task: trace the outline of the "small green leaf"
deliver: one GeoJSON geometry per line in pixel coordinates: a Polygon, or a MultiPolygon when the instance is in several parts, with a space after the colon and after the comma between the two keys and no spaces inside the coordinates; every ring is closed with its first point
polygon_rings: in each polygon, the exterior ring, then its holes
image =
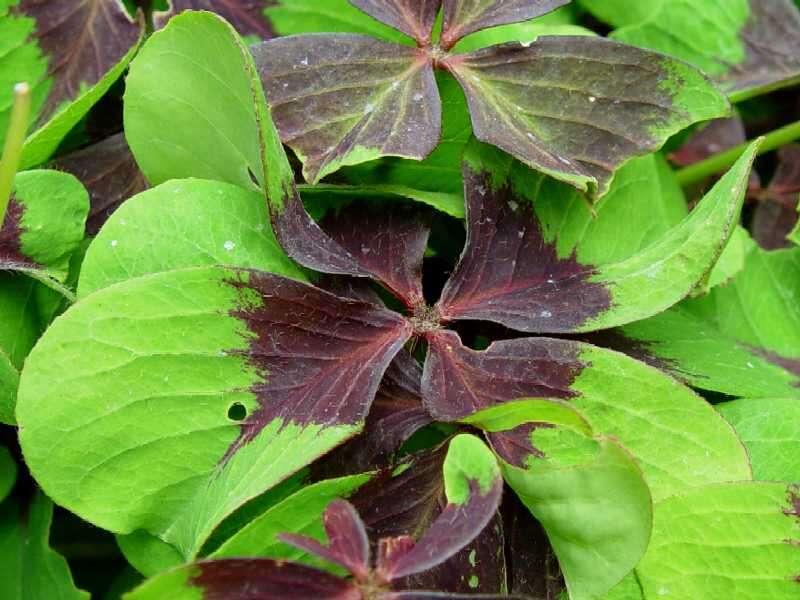
{"type": "Polygon", "coordinates": [[[0,578],[0,596],[5,600],[89,600],[89,594],[76,588],[66,560],[50,548],[49,540],[53,511],[53,503],[39,491],[26,511],[13,499],[7,499],[0,507],[0,562],[3,566],[3,574],[0,578]]]}
{"type": "Polygon", "coordinates": [[[466,503],[471,495],[470,482],[476,481],[479,489],[474,492],[485,496],[500,477],[500,471],[496,460],[494,456],[480,439],[474,436],[464,434],[455,437],[450,443],[443,469],[445,490],[448,503],[460,505],[466,503]]]}
{"type": "Polygon", "coordinates": [[[656,505],[652,541],[636,571],[646,599],[731,598],[747,600],[789,600],[797,597],[800,554],[797,544],[800,539],[799,501],[797,488],[778,483],[740,482],[718,484],[687,491],[667,499],[656,505]]]}
{"type": "Polygon", "coordinates": [[[463,419],[463,423],[474,425],[488,432],[498,432],[512,429],[525,423],[542,422],[572,428],[586,436],[591,436],[593,432],[591,426],[587,420],[566,401],[542,399],[521,399],[494,406],[477,412],[463,419]]]}
{"type": "Polygon", "coordinates": [[[118,282],[148,274],[196,266],[213,265],[228,265],[254,268],[304,281],[306,276],[283,252],[274,237],[263,195],[225,183],[199,180],[180,180],[167,182],[132,198],[114,213],[90,246],[82,268],[77,296],[83,297],[99,289],[118,282]]]}
{"type": "Polygon", "coordinates": [[[777,481],[800,482],[800,402],[797,398],[764,398],[760,399],[740,399],[715,406],[732,425],[747,449],[752,463],[754,479],[765,481],[777,481]]]}

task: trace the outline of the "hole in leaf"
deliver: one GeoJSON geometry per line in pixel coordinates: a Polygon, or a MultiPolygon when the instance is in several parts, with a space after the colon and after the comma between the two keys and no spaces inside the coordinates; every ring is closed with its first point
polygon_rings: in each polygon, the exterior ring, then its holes
{"type": "Polygon", "coordinates": [[[241,421],[245,419],[247,415],[247,409],[242,403],[236,402],[229,407],[227,415],[229,419],[236,421],[241,421]]]}
{"type": "Polygon", "coordinates": [[[251,180],[258,188],[262,187],[258,177],[256,175],[254,171],[248,165],[248,173],[251,180]]]}

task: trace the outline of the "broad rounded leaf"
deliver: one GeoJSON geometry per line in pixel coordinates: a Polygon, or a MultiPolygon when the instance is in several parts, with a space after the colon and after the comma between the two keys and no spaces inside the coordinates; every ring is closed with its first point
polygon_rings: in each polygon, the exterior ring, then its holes
{"type": "Polygon", "coordinates": [[[126,138],[141,169],[151,184],[156,185],[169,179],[193,177],[222,181],[257,190],[264,180],[259,125],[261,89],[247,48],[230,24],[213,14],[190,12],[175,16],[164,29],[154,32],[133,62],[126,83],[124,117],[126,138]]]}
{"type": "Polygon", "coordinates": [[[17,413],[26,460],[38,482],[58,502],[89,521],[119,534],[142,529],[175,546],[185,558],[193,558],[216,525],[232,512],[359,431],[386,366],[411,334],[400,316],[365,302],[343,300],[297,281],[255,271],[205,267],[145,276],[108,287],[80,301],[49,329],[27,361],[20,385],[17,413]]]}
{"type": "Polygon", "coordinates": [[[474,32],[492,27],[525,21],[541,16],[561,6],[568,4],[570,0],[443,0],[444,9],[443,18],[443,29],[441,37],[442,44],[445,48],[449,48],[462,38],[474,32]]]}
{"type": "Polygon", "coordinates": [[[357,164],[383,156],[396,156],[419,159],[425,158],[437,146],[441,125],[441,103],[432,67],[427,56],[414,49],[387,43],[366,36],[347,34],[318,34],[274,39],[253,47],[253,53],[281,139],[295,151],[304,163],[304,176],[312,184],[343,166],[357,164]]]}
{"type": "Polygon", "coordinates": [[[800,398],[765,398],[761,399],[740,399],[715,406],[732,425],[747,449],[753,469],[754,479],[765,481],[779,481],[800,482],[800,414],[800,398]]]}
{"type": "Polygon", "coordinates": [[[535,430],[533,444],[543,449],[545,458],[530,458],[526,469],[503,464],[504,478],[545,529],[558,558],[571,598],[579,599],[600,597],[620,581],[638,562],[647,548],[652,520],[652,501],[642,473],[630,455],[612,440],[592,440],[574,432],[562,441],[556,434],[570,431],[557,429],[535,430]]]}
{"type": "Polygon", "coordinates": [[[143,275],[189,267],[222,264],[253,268],[305,281],[305,275],[284,253],[272,234],[267,207],[261,194],[228,184],[201,180],[179,180],[167,182],[132,198],[111,217],[89,247],[84,260],[79,281],[78,296],[83,297],[101,288],[143,275]]]}
{"type": "Polygon", "coordinates": [[[789,600],[797,597],[800,556],[798,545],[800,538],[800,501],[797,488],[777,483],[744,482],[713,485],[681,493],[656,505],[652,540],[647,553],[636,570],[645,598],[720,598],[789,600]]]}
{"type": "Polygon", "coordinates": [[[600,197],[607,192],[615,170],[631,158],[651,152],[659,147],[671,136],[693,123],[725,115],[730,110],[727,101],[699,71],[675,59],[601,38],[577,36],[547,36],[526,45],[511,43],[446,58],[444,64],[460,82],[467,96],[475,135],[482,141],[499,147],[529,166],[600,197]]]}

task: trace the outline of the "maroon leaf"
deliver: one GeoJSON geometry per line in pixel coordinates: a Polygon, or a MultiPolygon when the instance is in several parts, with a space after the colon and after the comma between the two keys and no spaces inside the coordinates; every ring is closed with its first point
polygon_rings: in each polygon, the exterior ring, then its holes
{"type": "Polygon", "coordinates": [[[422,264],[430,230],[428,223],[421,213],[412,207],[395,203],[376,206],[370,203],[354,203],[337,213],[331,214],[323,221],[322,227],[349,255],[363,270],[371,274],[373,278],[382,283],[409,307],[414,307],[424,303],[422,284],[422,264]]]}
{"type": "Polygon", "coordinates": [[[727,103],[701,74],[682,63],[655,53],[602,38],[573,36],[544,36],[528,45],[511,43],[485,48],[468,54],[445,57],[441,62],[459,81],[465,92],[476,137],[509,153],[527,165],[599,196],[607,192],[615,170],[632,157],[646,154],[660,147],[668,137],[695,122],[722,116],[729,110],[727,103]],[[687,102],[676,102],[675,90],[689,87],[708,90],[708,100],[690,107],[687,102]],[[664,85],[668,81],[682,79],[681,85],[664,85]]]}
{"type": "Polygon", "coordinates": [[[670,160],[679,166],[687,166],[734,147],[747,141],[747,137],[742,119],[737,116],[734,117],[714,120],[695,133],[676,151],[669,155],[670,160]]]}
{"type": "Polygon", "coordinates": [[[277,418],[300,424],[356,424],[365,418],[385,370],[411,334],[410,324],[402,317],[381,307],[361,301],[343,299],[300,282],[261,272],[249,272],[248,282],[232,281],[232,285],[243,288],[243,293],[256,293],[264,300],[260,306],[244,306],[233,314],[245,322],[253,335],[247,354],[252,365],[262,375],[263,381],[252,389],[261,406],[242,422],[240,436],[228,452],[228,456],[253,438],[268,424],[277,418]]]}
{"type": "Polygon", "coordinates": [[[441,0],[350,0],[353,5],[378,20],[408,35],[417,41],[420,45],[425,46],[430,44],[433,27],[441,4],[441,0]]]}
{"type": "Polygon", "coordinates": [[[383,575],[389,580],[395,580],[429,570],[453,556],[478,537],[493,517],[499,507],[503,488],[502,479],[493,482],[489,490],[483,495],[477,481],[470,481],[470,498],[463,504],[448,504],[417,542],[413,548],[399,556],[396,561],[390,564],[383,575]]]}
{"type": "Polygon", "coordinates": [[[132,19],[121,2],[117,0],[62,0],[55,2],[48,0],[23,0],[11,11],[32,17],[36,20],[36,35],[39,45],[49,59],[48,72],[53,81],[47,102],[39,119],[44,122],[64,103],[77,97],[84,88],[94,86],[138,41],[142,28],[140,22],[132,19]]]}
{"type": "Polygon", "coordinates": [[[464,319],[492,321],[520,331],[535,333],[546,332],[568,332],[611,307],[609,290],[599,284],[589,282],[592,269],[578,263],[574,254],[559,259],[554,242],[546,241],[530,200],[508,183],[496,188],[496,172],[474,170],[469,161],[465,161],[464,172],[467,213],[467,242],[458,265],[443,291],[438,307],[442,319],[446,321],[464,319]]]}
{"type": "Polygon", "coordinates": [[[289,562],[255,558],[253,559],[233,559],[198,562],[196,566],[199,573],[190,579],[190,584],[202,588],[204,600],[285,600],[289,598],[313,598],[321,600],[362,600],[361,592],[351,583],[324,571],[307,566],[289,562]]]}
{"type": "Polygon", "coordinates": [[[35,268],[39,266],[21,251],[21,235],[23,231],[21,227],[21,222],[24,210],[22,205],[16,201],[12,194],[7,208],[5,218],[0,229],[0,269],[4,270],[18,268],[35,268]]]}
{"type": "Polygon", "coordinates": [[[442,46],[446,49],[450,49],[459,40],[469,34],[480,30],[496,26],[529,20],[541,16],[569,3],[571,0],[444,0],[444,12],[443,29],[441,39],[442,46]]]}
{"type": "Polygon", "coordinates": [[[529,338],[495,342],[482,353],[465,347],[456,333],[443,330],[428,335],[429,350],[424,369],[422,386],[424,402],[430,413],[439,420],[454,421],[486,408],[511,400],[523,398],[568,398],[576,396],[570,387],[575,378],[586,365],[579,360],[579,350],[576,342],[546,338],[529,338]]]}
{"type": "Polygon", "coordinates": [[[779,165],[767,189],[761,195],[753,217],[752,230],[754,238],[764,249],[773,250],[791,246],[790,242],[786,239],[788,234],[794,229],[798,219],[797,205],[800,192],[800,145],[788,145],[781,148],[779,152],[779,165]]]}
{"type": "Polygon", "coordinates": [[[324,546],[314,539],[306,536],[290,534],[284,534],[277,536],[284,542],[311,553],[333,563],[341,566],[354,575],[357,580],[362,582],[368,580],[370,571],[370,548],[365,527],[354,507],[349,502],[342,500],[335,500],[329,504],[324,513],[324,525],[328,540],[328,545],[324,546]]]}
{"type": "Polygon", "coordinates": [[[510,430],[488,433],[487,437],[496,454],[509,464],[522,468],[527,466],[528,458],[532,455],[540,458],[544,456],[542,452],[533,446],[531,439],[532,432],[537,429],[552,428],[552,424],[542,423],[526,423],[510,430]]]}
{"type": "Polygon", "coordinates": [[[168,0],[168,11],[156,11],[153,18],[156,30],[162,28],[169,20],[173,16],[187,10],[200,10],[213,12],[228,20],[241,35],[252,35],[264,39],[273,38],[274,34],[264,13],[267,2],[263,0],[168,0]]]}
{"type": "Polygon", "coordinates": [[[417,49],[383,42],[365,36],[346,34],[316,34],[275,39],[252,47],[253,53],[282,140],[296,151],[303,161],[306,180],[315,182],[341,166],[387,155],[419,159],[426,157],[437,145],[441,127],[441,103],[430,59],[427,54],[417,49]]]}
{"type": "Polygon", "coordinates": [[[89,235],[95,235],[105,222],[122,203],[134,195],[147,189],[147,182],[139,169],[122,132],[100,142],[59,158],[51,165],[55,168],[73,174],[89,191],[91,203],[86,229],[89,235]]]}

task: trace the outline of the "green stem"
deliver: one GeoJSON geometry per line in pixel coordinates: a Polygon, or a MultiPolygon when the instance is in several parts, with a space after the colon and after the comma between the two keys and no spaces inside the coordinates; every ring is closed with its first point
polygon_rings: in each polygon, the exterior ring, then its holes
{"type": "Polygon", "coordinates": [[[14,101],[10,121],[0,165],[0,226],[4,222],[5,216],[14,182],[27,132],[31,101],[30,86],[26,83],[18,83],[14,88],[14,101]]]}
{"type": "MultiPolygon", "coordinates": [[[[746,142],[726,151],[677,171],[676,175],[679,182],[683,187],[703,180],[708,177],[722,172],[734,164],[751,142],[746,142]]],[[[757,155],[765,154],[800,138],[800,121],[775,130],[764,136],[764,140],[757,155]]]]}

